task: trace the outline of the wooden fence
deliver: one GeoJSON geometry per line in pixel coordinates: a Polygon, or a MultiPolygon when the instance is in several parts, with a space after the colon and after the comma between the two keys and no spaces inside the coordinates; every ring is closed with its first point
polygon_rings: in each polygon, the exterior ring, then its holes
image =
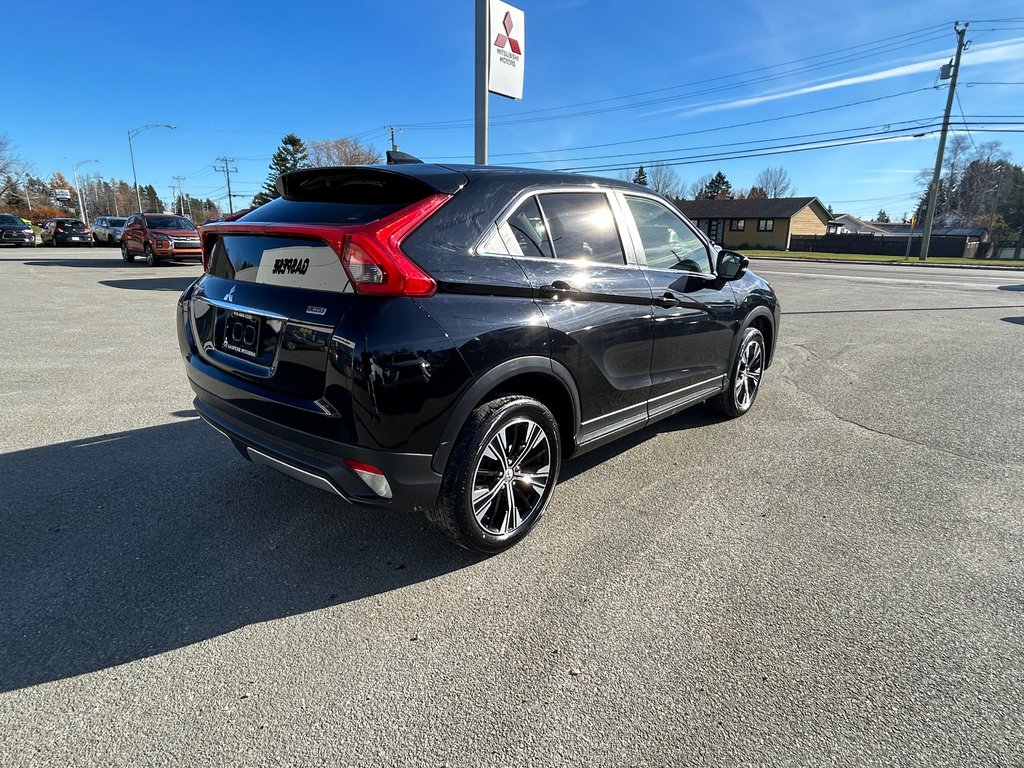
{"type": "MultiPolygon", "coordinates": [[[[827,234],[825,235],[793,235],[790,240],[790,251],[810,251],[826,253],[846,253],[872,255],[883,255],[903,257],[907,251],[907,236],[883,236],[872,234],[827,234]]],[[[976,258],[979,246],[977,239],[964,236],[933,235],[928,254],[935,257],[953,257],[976,258]]],[[[921,234],[915,231],[910,252],[911,257],[917,257],[920,252],[921,234]]]]}

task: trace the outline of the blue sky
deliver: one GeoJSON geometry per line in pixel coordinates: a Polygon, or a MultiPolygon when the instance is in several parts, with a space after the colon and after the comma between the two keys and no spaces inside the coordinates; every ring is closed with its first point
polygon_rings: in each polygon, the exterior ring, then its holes
{"type": "MultiPolygon", "coordinates": [[[[736,188],[749,186],[760,169],[781,165],[789,171],[800,195],[816,195],[836,210],[871,216],[881,207],[895,217],[913,208],[919,193],[916,171],[934,164],[938,135],[762,157],[691,162],[692,156],[869,134],[926,132],[941,117],[947,90],[937,88],[937,65],[956,49],[952,20],[971,20],[958,93],[966,116],[1024,115],[1024,9],[1019,2],[866,1],[853,8],[809,2],[611,2],[607,0],[520,0],[527,26],[525,99],[517,102],[492,95],[491,162],[551,168],[607,167],[671,158],[683,182],[722,169],[736,188]]],[[[126,132],[149,123],[173,123],[177,130],[148,130],[134,141],[140,184],[152,183],[167,200],[173,176],[185,176],[184,189],[197,197],[225,198],[224,179],[212,167],[217,156],[236,157],[235,191],[253,195],[265,179],[270,156],[287,131],[311,140],[353,135],[383,151],[389,145],[385,125],[400,126],[400,148],[428,160],[471,162],[473,153],[473,0],[406,2],[225,2],[180,0],[159,7],[112,1],[64,4],[55,23],[24,22],[23,34],[4,39],[7,78],[25,97],[5,100],[0,127],[37,176],[60,170],[70,179],[72,163],[95,158],[79,172],[131,180],[126,132]]],[[[1024,132],[984,133],[978,124],[971,136],[977,143],[999,138],[1018,162],[1024,162],[1024,132]]],[[[1024,119],[980,117],[974,122],[1016,122],[999,130],[1024,131],[1024,119]]]]}

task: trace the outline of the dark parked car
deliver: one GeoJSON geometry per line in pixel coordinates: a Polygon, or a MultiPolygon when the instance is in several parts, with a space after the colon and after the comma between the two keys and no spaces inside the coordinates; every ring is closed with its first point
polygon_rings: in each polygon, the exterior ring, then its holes
{"type": "Polygon", "coordinates": [[[71,218],[53,218],[45,221],[41,231],[41,245],[60,246],[69,245],[93,247],[92,230],[82,220],[71,218]]]}
{"type": "Polygon", "coordinates": [[[10,245],[26,247],[35,246],[35,235],[32,227],[19,217],[11,214],[0,214],[0,245],[10,245]]]}
{"type": "Polygon", "coordinates": [[[391,166],[308,169],[286,174],[277,182],[281,197],[233,221],[203,227],[204,273],[179,299],[178,338],[199,415],[231,440],[243,457],[351,501],[385,507],[422,509],[433,524],[461,546],[482,552],[499,552],[524,537],[548,506],[563,461],[705,400],[726,416],[741,416],[752,406],[775,346],[780,306],[770,285],[749,270],[745,256],[725,250],[713,256],[710,244],[671,204],[642,187],[601,178],[499,168],[411,164],[391,166]]]}
{"type": "Polygon", "coordinates": [[[146,213],[133,215],[128,218],[121,234],[121,252],[124,262],[133,262],[136,256],[143,256],[149,266],[155,266],[163,261],[178,260],[201,261],[202,253],[199,232],[194,223],[187,218],[179,215],[146,213]]]}
{"type": "Polygon", "coordinates": [[[93,235],[94,241],[98,244],[110,246],[119,246],[121,240],[121,236],[126,220],[124,217],[101,216],[94,219],[93,226],[93,235]]]}

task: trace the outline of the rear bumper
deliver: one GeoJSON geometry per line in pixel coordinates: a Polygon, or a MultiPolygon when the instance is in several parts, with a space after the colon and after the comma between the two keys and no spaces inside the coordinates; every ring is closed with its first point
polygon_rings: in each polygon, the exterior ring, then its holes
{"type": "Polygon", "coordinates": [[[190,383],[196,395],[195,408],[202,419],[230,440],[236,449],[248,460],[268,466],[306,484],[338,495],[348,501],[364,505],[402,509],[424,508],[435,503],[442,477],[431,469],[431,455],[374,450],[339,442],[286,427],[262,418],[233,405],[209,390],[223,388],[223,382],[212,380],[192,358],[185,360],[190,383]],[[392,492],[391,498],[377,497],[346,463],[347,458],[379,468],[387,479],[392,492]]]}

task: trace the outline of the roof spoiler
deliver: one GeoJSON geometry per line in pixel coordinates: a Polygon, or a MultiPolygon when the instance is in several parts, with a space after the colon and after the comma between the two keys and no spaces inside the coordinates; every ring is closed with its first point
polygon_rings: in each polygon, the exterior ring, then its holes
{"type": "Polygon", "coordinates": [[[387,165],[408,164],[423,164],[422,160],[410,154],[396,150],[388,150],[386,153],[387,165]]]}

